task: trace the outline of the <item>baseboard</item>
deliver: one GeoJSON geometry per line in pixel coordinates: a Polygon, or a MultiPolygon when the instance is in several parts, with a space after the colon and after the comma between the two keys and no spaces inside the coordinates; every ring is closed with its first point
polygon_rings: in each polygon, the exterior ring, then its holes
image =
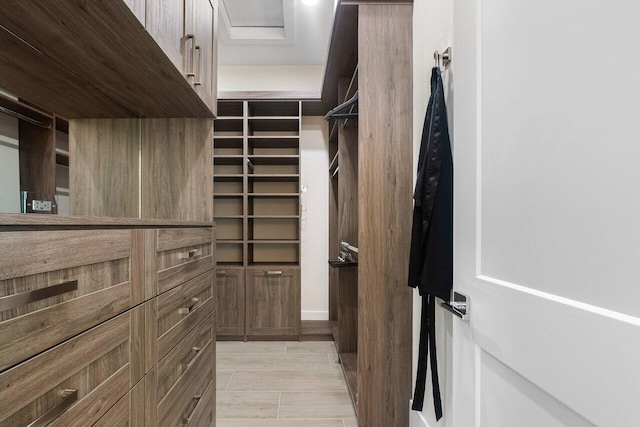
{"type": "MultiPolygon", "coordinates": [[[[410,422],[409,426],[412,427],[430,427],[423,415],[420,412],[414,411],[410,409],[410,422]]],[[[410,403],[410,407],[411,409],[412,402],[411,400],[410,403]]]]}
{"type": "Polygon", "coordinates": [[[301,314],[301,320],[327,320],[329,319],[329,315],[328,311],[302,311],[301,314]]]}

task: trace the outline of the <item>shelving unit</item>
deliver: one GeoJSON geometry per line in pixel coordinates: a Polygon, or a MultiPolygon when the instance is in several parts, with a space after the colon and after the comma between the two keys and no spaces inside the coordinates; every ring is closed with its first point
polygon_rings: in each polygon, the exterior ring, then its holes
{"type": "Polygon", "coordinates": [[[218,336],[229,339],[271,337],[298,338],[300,331],[300,144],[301,103],[297,101],[219,101],[218,116],[214,123],[214,214],[218,232],[218,266],[224,273],[218,277],[218,288],[224,288],[219,297],[218,336]],[[279,316],[281,308],[265,305],[254,299],[263,292],[250,287],[264,285],[263,280],[268,282],[277,298],[275,304],[293,311],[279,316]],[[264,268],[263,278],[257,272],[264,268]],[[245,300],[239,307],[238,300],[245,300]],[[239,325],[241,319],[247,323],[239,325]]]}

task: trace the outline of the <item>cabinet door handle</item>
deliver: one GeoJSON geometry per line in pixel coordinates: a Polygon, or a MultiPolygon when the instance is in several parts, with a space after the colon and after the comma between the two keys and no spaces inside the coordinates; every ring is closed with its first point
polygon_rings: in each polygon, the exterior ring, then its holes
{"type": "Polygon", "coordinates": [[[195,51],[196,39],[194,34],[188,34],[185,36],[187,40],[191,40],[191,51],[190,64],[190,68],[187,72],[186,75],[189,77],[195,77],[194,66],[194,57],[195,51]]]}
{"type": "Polygon", "coordinates": [[[182,259],[191,259],[201,255],[202,251],[199,249],[191,249],[191,250],[179,254],[179,258],[182,259]]]}
{"type": "Polygon", "coordinates": [[[226,271],[218,271],[217,270],[216,275],[221,276],[226,276],[226,271]]]}
{"type": "Polygon", "coordinates": [[[196,346],[195,346],[191,349],[194,354],[192,358],[186,363],[180,364],[181,370],[181,372],[185,372],[193,363],[198,355],[198,354],[202,349],[202,347],[196,346]]]}
{"type": "Polygon", "coordinates": [[[183,418],[182,422],[183,426],[185,425],[189,425],[192,420],[191,419],[202,396],[201,394],[197,394],[199,395],[194,395],[193,400],[197,401],[192,410],[188,416],[183,418]]]}
{"type": "Polygon", "coordinates": [[[55,296],[78,290],[78,280],[71,280],[56,285],[34,290],[3,297],[0,297],[0,312],[25,305],[29,303],[49,298],[55,296]]]}
{"type": "Polygon", "coordinates": [[[182,307],[178,309],[179,314],[184,315],[188,314],[198,306],[201,300],[200,298],[195,298],[195,297],[190,299],[191,303],[191,305],[187,307],[182,307]]]}
{"type": "Polygon", "coordinates": [[[196,69],[197,71],[194,83],[195,87],[202,84],[201,80],[202,72],[202,54],[201,47],[199,46],[195,46],[195,50],[197,51],[198,55],[198,60],[196,69]]]}
{"type": "Polygon", "coordinates": [[[266,270],[265,275],[281,275],[279,276],[283,275],[283,272],[281,271],[267,271],[266,270]]]}
{"type": "Polygon", "coordinates": [[[26,427],[43,427],[49,424],[67,410],[73,403],[77,401],[78,397],[78,389],[65,389],[62,394],[63,400],[57,405],[40,417],[26,427]]]}

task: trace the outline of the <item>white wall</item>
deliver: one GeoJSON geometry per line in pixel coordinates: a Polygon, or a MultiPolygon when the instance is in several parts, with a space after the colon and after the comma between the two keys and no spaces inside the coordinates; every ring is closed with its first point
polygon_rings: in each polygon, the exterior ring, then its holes
{"type": "Polygon", "coordinates": [[[324,69],[323,65],[276,65],[271,66],[218,66],[218,90],[222,92],[231,91],[321,91],[324,69]]]}
{"type": "Polygon", "coordinates": [[[306,190],[301,197],[301,212],[302,220],[301,238],[302,320],[328,320],[328,201],[329,197],[328,170],[329,165],[327,125],[323,117],[303,117],[300,141],[301,163],[301,184],[306,190]]]}
{"type": "MultiPolygon", "coordinates": [[[[434,65],[433,54],[435,50],[441,52],[453,44],[453,2],[449,0],[414,0],[413,32],[413,62],[414,96],[413,110],[414,118],[413,126],[414,154],[414,183],[423,127],[430,90],[430,82],[431,70],[434,65]]],[[[452,361],[451,352],[453,320],[450,314],[438,307],[436,311],[436,334],[438,365],[444,415],[438,423],[435,418],[431,388],[430,371],[428,373],[423,413],[411,412],[411,427],[431,427],[448,425],[446,421],[451,419],[451,395],[452,361]]],[[[417,289],[414,293],[413,320],[413,387],[415,382],[420,326],[420,315],[421,301],[417,289]]],[[[454,147],[453,128],[453,101],[452,88],[454,59],[451,66],[443,71],[449,123],[449,127],[454,147]]],[[[451,55],[455,58],[455,52],[451,55]]]]}
{"type": "Polygon", "coordinates": [[[18,119],[9,116],[4,114],[0,114],[0,213],[20,213],[20,193],[19,170],[19,158],[18,119]]]}

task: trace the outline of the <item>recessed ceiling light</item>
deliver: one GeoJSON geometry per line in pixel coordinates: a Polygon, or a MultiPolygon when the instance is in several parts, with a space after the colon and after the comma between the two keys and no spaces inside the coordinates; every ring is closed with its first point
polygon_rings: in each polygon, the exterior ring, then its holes
{"type": "Polygon", "coordinates": [[[302,3],[308,5],[313,5],[317,4],[319,0],[302,0],[302,3]]]}

